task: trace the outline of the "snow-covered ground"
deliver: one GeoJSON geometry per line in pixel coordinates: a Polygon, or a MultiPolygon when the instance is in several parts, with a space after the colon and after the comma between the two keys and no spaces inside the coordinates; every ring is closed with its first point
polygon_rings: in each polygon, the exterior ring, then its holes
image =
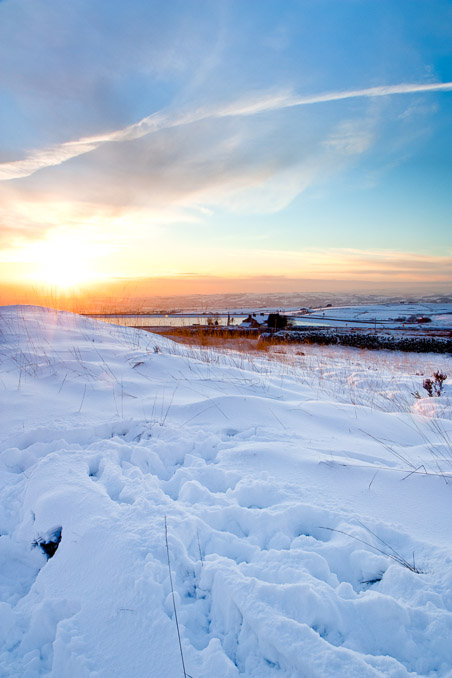
{"type": "Polygon", "coordinates": [[[153,334],[39,308],[6,306],[1,311],[0,360],[1,425],[0,438],[0,676],[20,678],[178,678],[183,676],[168,564],[169,557],[186,675],[195,678],[283,678],[452,677],[452,582],[451,501],[452,484],[451,357],[304,346],[248,355],[182,346],[153,334]],[[438,369],[450,375],[440,398],[424,398],[423,379],[438,369]],[[50,559],[38,544],[54,543],[57,549],[50,559]]]}
{"type": "Polygon", "coordinates": [[[321,318],[326,321],[331,321],[331,325],[339,325],[343,323],[354,323],[358,325],[362,323],[383,323],[385,327],[417,327],[425,330],[440,329],[452,329],[452,304],[445,302],[407,303],[393,303],[365,304],[353,306],[347,306],[327,307],[319,309],[313,309],[310,315],[302,316],[307,322],[311,316],[321,318]],[[430,322],[418,324],[412,322],[419,317],[430,318],[430,322]]]}

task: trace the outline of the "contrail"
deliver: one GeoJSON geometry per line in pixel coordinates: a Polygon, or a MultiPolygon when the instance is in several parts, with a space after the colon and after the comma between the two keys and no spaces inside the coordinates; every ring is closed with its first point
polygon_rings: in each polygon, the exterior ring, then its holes
{"type": "Polygon", "coordinates": [[[282,93],[235,101],[228,105],[215,108],[202,108],[189,113],[174,114],[161,112],[152,114],[133,124],[121,129],[102,135],[83,138],[31,152],[29,156],[19,161],[0,163],[0,181],[24,178],[29,176],[41,169],[59,165],[71,159],[95,150],[106,143],[133,140],[161,130],[193,123],[206,119],[255,115],[262,112],[337,101],[355,98],[369,98],[402,94],[452,91],[452,82],[425,84],[407,83],[344,91],[336,91],[307,96],[298,96],[282,93]]]}
{"type": "Polygon", "coordinates": [[[384,86],[380,86],[357,90],[330,92],[320,94],[301,97],[291,96],[279,96],[257,99],[254,101],[245,102],[241,105],[237,102],[222,110],[221,117],[228,115],[251,115],[267,110],[271,110],[336,101],[354,98],[366,98],[386,96],[398,94],[404,94],[428,92],[452,91],[452,82],[444,82],[446,83],[418,84],[403,84],[384,86]]]}

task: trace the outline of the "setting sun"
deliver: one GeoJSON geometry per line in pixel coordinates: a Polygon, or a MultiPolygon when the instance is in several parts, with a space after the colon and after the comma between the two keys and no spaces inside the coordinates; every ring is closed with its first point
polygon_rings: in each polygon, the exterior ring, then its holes
{"type": "Polygon", "coordinates": [[[82,243],[69,236],[59,236],[48,240],[37,243],[29,250],[30,260],[30,265],[28,277],[31,281],[65,290],[91,283],[99,279],[99,275],[95,270],[96,250],[90,248],[86,243],[82,243]]]}
{"type": "Polygon", "coordinates": [[[60,261],[52,262],[50,261],[48,266],[43,265],[42,269],[38,269],[32,277],[38,281],[49,285],[58,287],[63,289],[67,289],[90,281],[90,276],[77,262],[60,261]]]}

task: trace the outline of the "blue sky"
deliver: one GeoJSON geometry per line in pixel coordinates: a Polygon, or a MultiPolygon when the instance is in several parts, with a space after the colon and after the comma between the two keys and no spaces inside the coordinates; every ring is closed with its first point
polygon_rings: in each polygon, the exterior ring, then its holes
{"type": "Polygon", "coordinates": [[[215,276],[226,279],[265,274],[293,278],[451,281],[452,147],[452,4],[445,0],[183,0],[168,2],[100,0],[2,0],[0,8],[0,122],[0,262],[2,279],[61,280],[77,258],[81,281],[119,277],[215,276]],[[60,264],[51,272],[49,262],[57,259],[60,264]]]}

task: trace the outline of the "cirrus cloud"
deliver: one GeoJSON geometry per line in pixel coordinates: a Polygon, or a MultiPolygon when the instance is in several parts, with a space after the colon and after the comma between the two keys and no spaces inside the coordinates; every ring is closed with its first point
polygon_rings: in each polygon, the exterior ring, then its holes
{"type": "Polygon", "coordinates": [[[27,177],[44,168],[60,165],[71,159],[91,152],[105,144],[136,140],[158,131],[187,125],[210,118],[221,118],[257,115],[264,112],[357,98],[371,98],[405,94],[452,91],[452,81],[443,83],[405,83],[367,88],[357,90],[335,91],[309,96],[295,96],[288,93],[272,93],[235,101],[230,104],[198,109],[190,112],[174,113],[161,111],[147,116],[138,122],[121,129],[104,134],[87,137],[34,151],[24,159],[0,164],[0,182],[27,177]]]}

